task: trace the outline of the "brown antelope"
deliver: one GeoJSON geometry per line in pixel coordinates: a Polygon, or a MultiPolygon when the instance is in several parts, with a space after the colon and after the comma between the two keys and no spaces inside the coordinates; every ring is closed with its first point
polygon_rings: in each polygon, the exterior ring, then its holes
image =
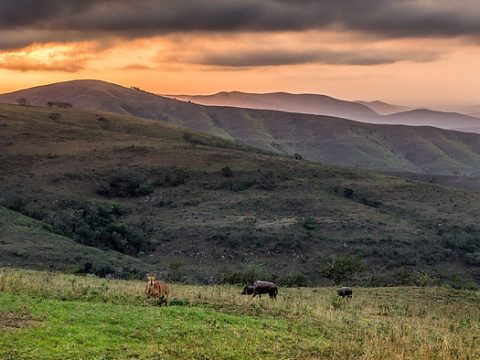
{"type": "MultiPolygon", "coordinates": [[[[156,280],[155,276],[147,276],[148,280],[148,283],[145,288],[145,292],[147,299],[151,297],[155,299],[161,299],[162,303],[168,304],[168,299],[170,291],[166,283],[162,281],[156,280]]],[[[147,303],[147,300],[144,302],[147,303]]]]}

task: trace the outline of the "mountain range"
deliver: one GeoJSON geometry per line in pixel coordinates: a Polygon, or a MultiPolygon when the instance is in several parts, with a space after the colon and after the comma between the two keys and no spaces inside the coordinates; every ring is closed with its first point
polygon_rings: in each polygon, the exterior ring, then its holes
{"type": "MultiPolygon", "coordinates": [[[[444,130],[431,127],[369,124],[330,116],[219,106],[205,106],[164,97],[146,92],[96,80],[80,80],[48,85],[1,95],[0,102],[14,104],[19,97],[27,99],[30,104],[44,106],[49,102],[68,102],[78,109],[106,112],[158,120],[172,125],[203,132],[230,140],[235,140],[267,151],[292,156],[298,153],[303,159],[330,164],[386,171],[450,175],[458,174],[475,175],[480,172],[480,136],[476,134],[444,130]]],[[[384,122],[409,121],[406,112],[382,117],[384,122]]],[[[414,110],[415,116],[431,117],[432,113],[425,110],[414,110]]]]}
{"type": "MultiPolygon", "coordinates": [[[[378,124],[397,124],[415,126],[432,126],[444,129],[480,133],[480,119],[472,115],[455,112],[448,112],[425,109],[415,109],[404,106],[394,105],[379,101],[366,102],[362,101],[346,101],[323,95],[311,94],[270,93],[264,94],[246,93],[235,91],[233,92],[222,92],[211,95],[172,95],[168,97],[204,105],[215,106],[228,106],[244,108],[270,110],[299,113],[331,116],[363,122],[378,124]]],[[[475,111],[471,108],[469,113],[475,111]]]]}

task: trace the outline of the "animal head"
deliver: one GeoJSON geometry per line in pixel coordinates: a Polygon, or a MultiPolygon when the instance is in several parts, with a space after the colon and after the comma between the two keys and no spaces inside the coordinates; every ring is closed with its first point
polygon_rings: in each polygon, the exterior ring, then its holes
{"type": "Polygon", "coordinates": [[[147,277],[149,285],[153,285],[153,284],[155,281],[156,277],[152,275],[147,275],[147,277]]]}
{"type": "Polygon", "coordinates": [[[253,293],[253,286],[249,285],[247,285],[240,294],[243,295],[249,295],[253,293]]]}

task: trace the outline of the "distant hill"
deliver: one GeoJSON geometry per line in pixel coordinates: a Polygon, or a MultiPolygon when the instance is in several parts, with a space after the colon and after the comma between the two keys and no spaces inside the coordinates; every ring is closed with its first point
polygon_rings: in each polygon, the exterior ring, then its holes
{"type": "Polygon", "coordinates": [[[412,110],[410,107],[391,104],[380,101],[376,100],[378,101],[356,101],[356,103],[358,103],[368,107],[374,111],[378,114],[383,115],[388,115],[396,113],[401,112],[412,110]]]}
{"type": "Polygon", "coordinates": [[[464,108],[463,108],[461,112],[472,116],[480,118],[480,105],[476,105],[478,106],[472,106],[464,108]]]}
{"type": "MultiPolygon", "coordinates": [[[[235,140],[265,150],[291,156],[298,152],[304,159],[325,163],[386,171],[403,171],[432,174],[476,174],[480,172],[480,135],[449,131],[428,127],[378,125],[363,123],[327,116],[300,114],[275,111],[199,105],[176,100],[95,80],[85,80],[54,84],[21,91],[0,96],[0,102],[14,102],[19,97],[25,97],[32,105],[44,105],[49,101],[72,103],[75,108],[132,115],[155,120],[221,137],[227,140],[235,140]]],[[[439,119],[434,112],[423,110],[383,117],[382,121],[393,123],[407,122],[416,123],[412,118],[422,118],[425,123],[440,121],[446,126],[458,127],[476,124],[477,119],[464,116],[457,117],[461,122],[451,125],[449,113],[439,119]]]]}
{"type": "Polygon", "coordinates": [[[384,123],[412,125],[435,126],[447,129],[458,130],[460,131],[467,128],[476,128],[480,127],[480,119],[470,116],[458,113],[434,111],[426,109],[419,109],[410,111],[398,113],[386,116],[384,123]]]}
{"type": "MultiPolygon", "coordinates": [[[[270,278],[282,285],[331,284],[341,283],[375,286],[410,284],[449,284],[456,287],[474,287],[480,285],[479,238],[480,194],[426,183],[412,181],[364,170],[329,166],[268,153],[228,140],[175,127],[161,122],[110,113],[5,105],[0,105],[0,201],[0,261],[0,267],[9,265],[26,267],[64,269],[102,275],[138,276],[147,270],[171,281],[246,283],[250,277],[270,278]]],[[[348,121],[342,121],[351,136],[381,141],[377,134],[348,121]]],[[[391,136],[405,128],[411,147],[423,144],[427,148],[433,146],[408,127],[391,127],[391,136]]],[[[427,129],[450,145],[466,134],[427,129]]],[[[275,112],[261,112],[267,121],[275,112]]],[[[304,115],[314,121],[322,122],[322,118],[304,115]]],[[[332,141],[331,149],[343,149],[332,141]]],[[[311,133],[321,134],[314,126],[311,133]]]]}
{"type": "Polygon", "coordinates": [[[377,113],[366,106],[353,102],[341,100],[324,95],[310,94],[292,94],[283,92],[259,94],[234,91],[235,92],[222,92],[211,95],[171,95],[172,98],[204,105],[215,106],[228,106],[246,108],[281,111],[288,112],[310,114],[324,115],[362,121],[368,121],[377,117],[377,113]]]}

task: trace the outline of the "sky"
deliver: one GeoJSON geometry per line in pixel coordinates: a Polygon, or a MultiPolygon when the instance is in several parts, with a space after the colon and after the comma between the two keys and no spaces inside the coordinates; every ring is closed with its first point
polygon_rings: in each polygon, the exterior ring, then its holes
{"type": "Polygon", "coordinates": [[[351,100],[381,100],[406,105],[421,106],[480,105],[480,0],[138,0],[0,0],[0,93],[50,83],[75,79],[99,79],[127,86],[135,86],[159,94],[209,94],[221,91],[320,93],[351,100]]]}

